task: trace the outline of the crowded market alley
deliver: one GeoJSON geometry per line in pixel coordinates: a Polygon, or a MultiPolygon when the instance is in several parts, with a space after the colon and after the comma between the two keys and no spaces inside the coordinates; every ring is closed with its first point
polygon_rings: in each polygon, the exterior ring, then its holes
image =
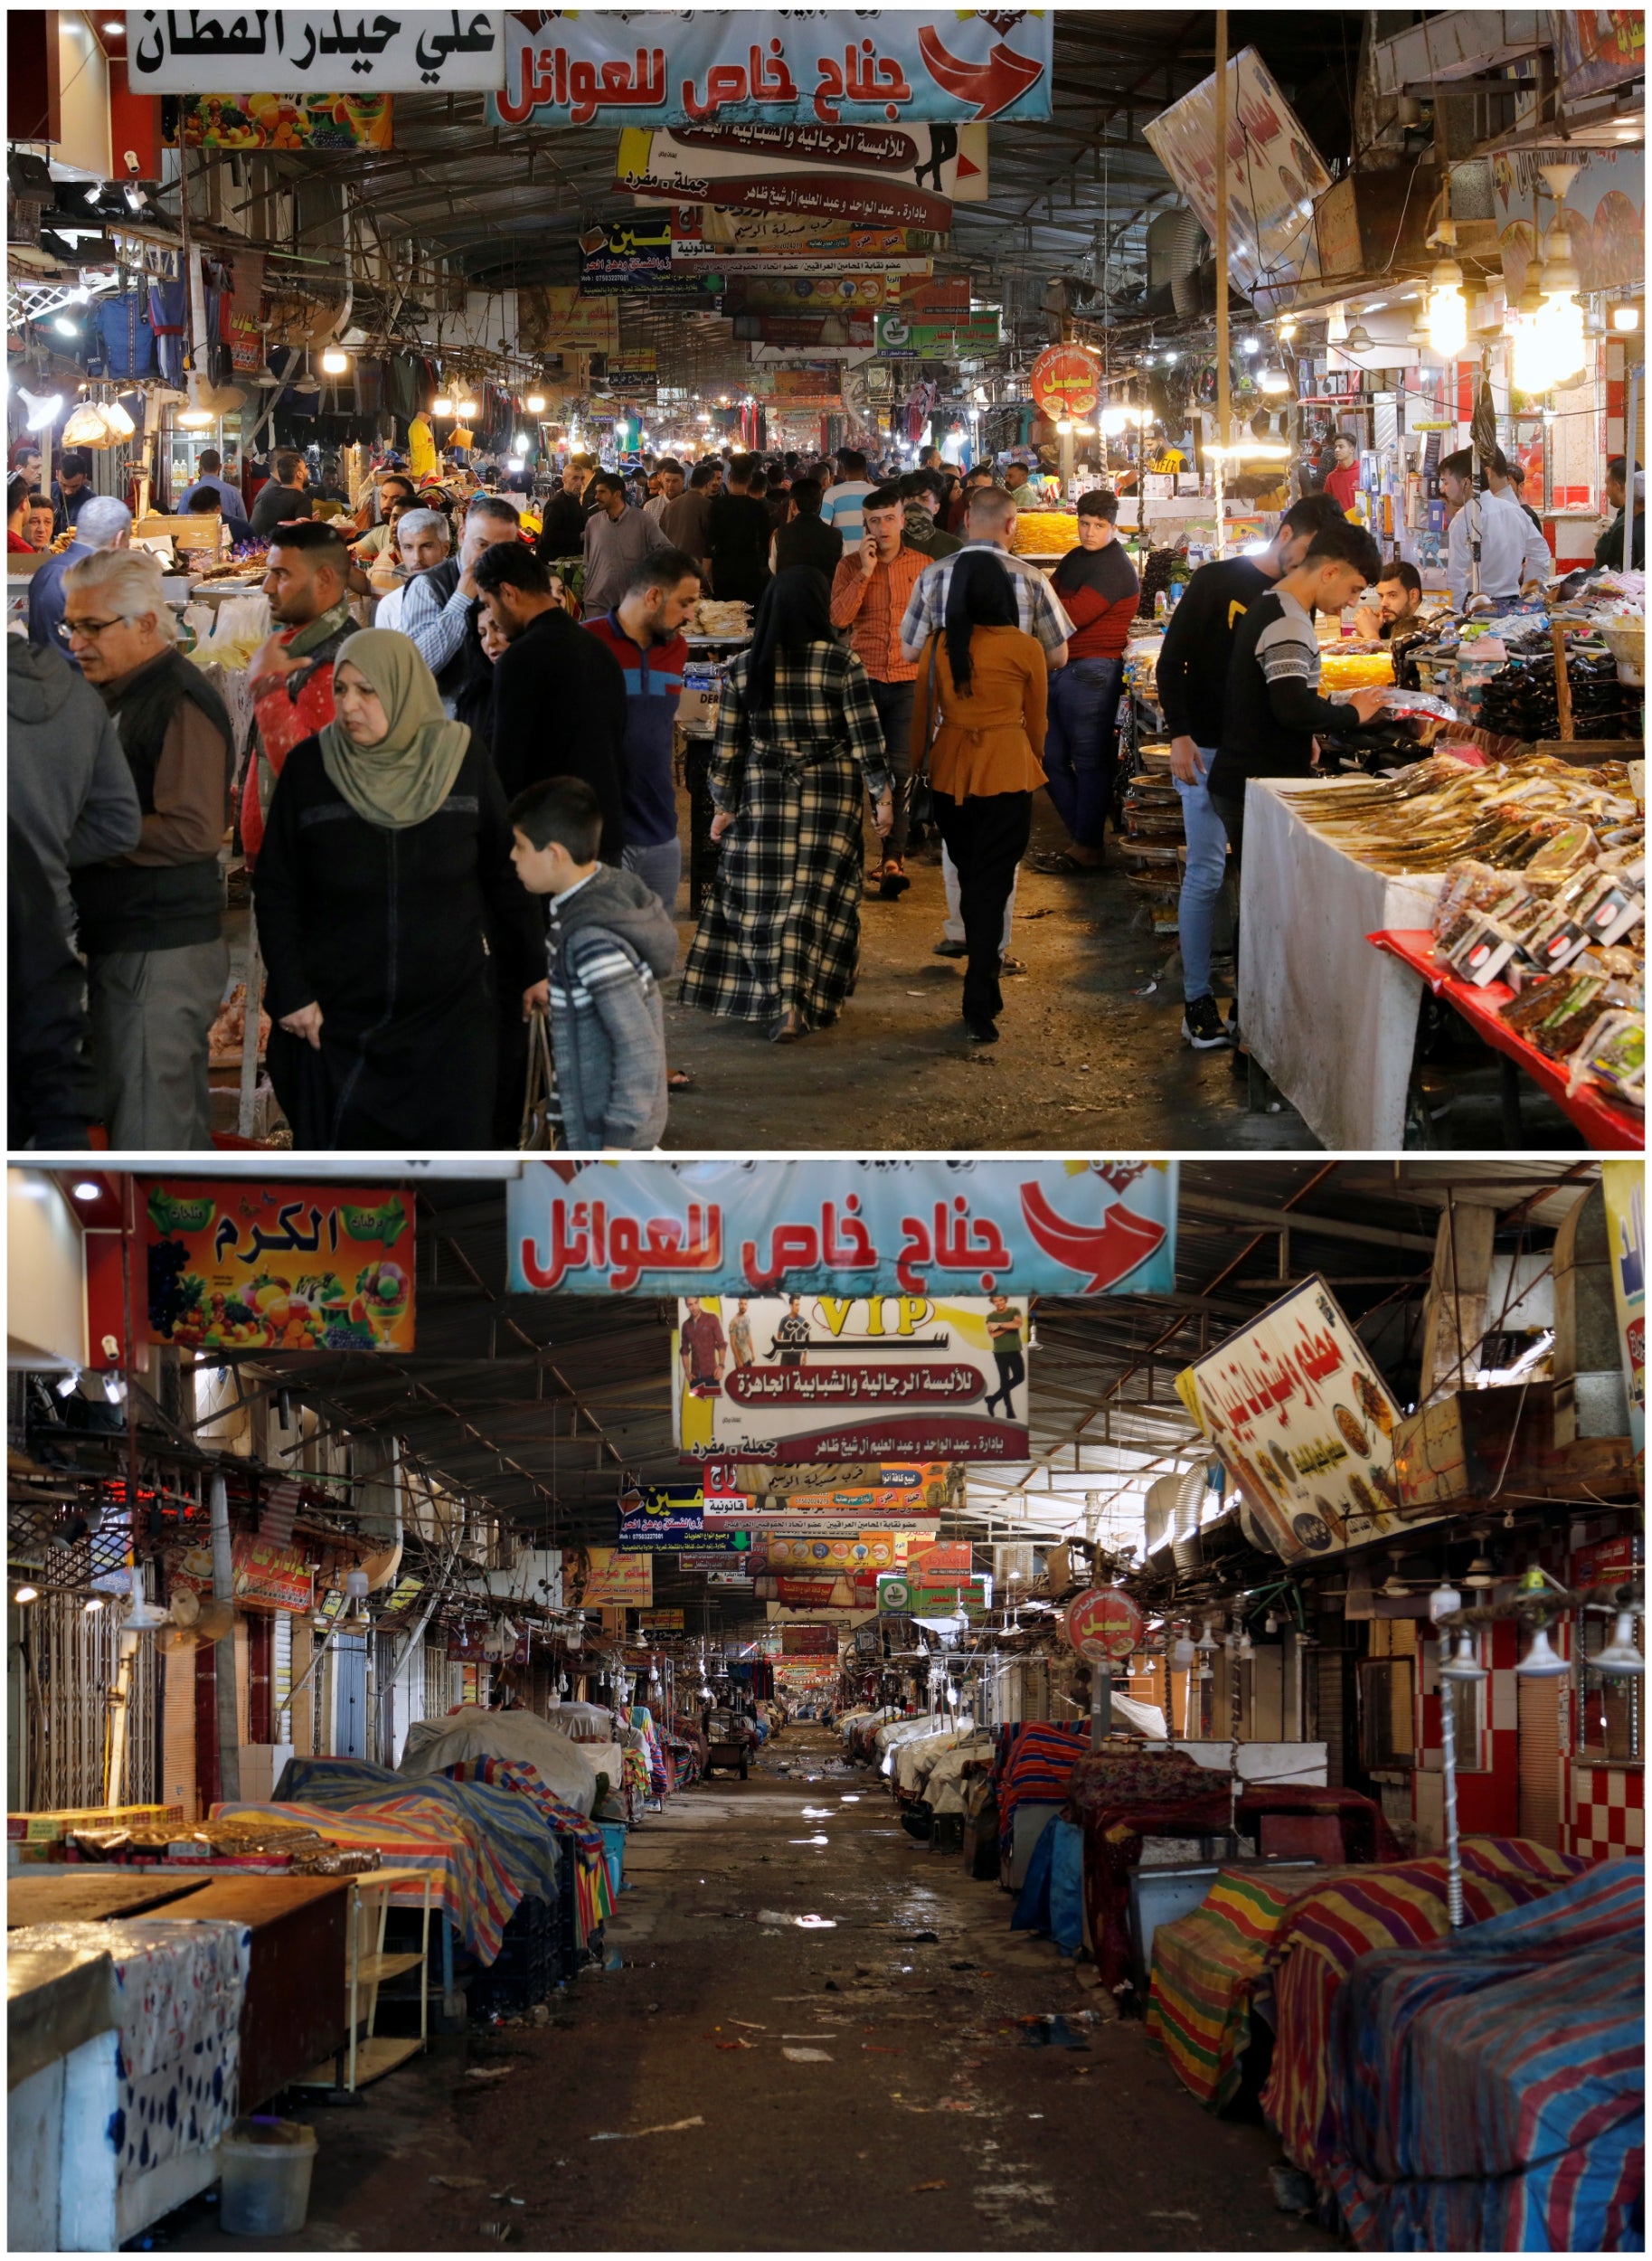
{"type": "MultiPolygon", "coordinates": [[[[808,1722],[787,1729],[742,1781],[720,1774],[674,1803],[627,1857],[631,1892],[605,1934],[624,1965],[590,1978],[543,2023],[485,2029],[365,2099],[345,2143],[318,2152],[307,2227],[295,2249],[474,2249],[490,2245],[644,2250],[1038,2250],[1091,2241],[1076,2225],[1105,2225],[1107,2247],[1142,2251],[1332,2251],[1336,2239],[1276,2208],[1269,2175],[1276,2149],[1255,2114],[1215,2128],[1100,1992],[1085,1987],[1048,1942],[1007,1934],[996,1885],[975,1882],[902,1830],[873,1773],[845,1764],[838,1736],[808,1722]],[[1030,2048],[1031,2020],[1063,2015],[1077,2046],[1030,2048]]],[[[241,2250],[200,2204],[168,2223],[156,2250],[241,2250]]]]}

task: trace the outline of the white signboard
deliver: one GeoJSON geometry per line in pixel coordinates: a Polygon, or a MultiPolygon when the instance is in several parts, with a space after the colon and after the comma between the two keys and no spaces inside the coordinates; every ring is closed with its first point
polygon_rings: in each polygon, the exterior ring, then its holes
{"type": "Polygon", "coordinates": [[[141,93],[244,93],[496,90],[505,86],[505,12],[420,8],[394,11],[289,11],[282,9],[127,10],[127,52],[131,90],[141,93]]]}
{"type": "Polygon", "coordinates": [[[786,1461],[897,1459],[1017,1462],[1027,1459],[1026,1300],[1003,1295],[944,1301],[920,1295],[706,1297],[681,1301],[671,1363],[677,1443],[686,1459],[786,1461]]]}
{"type": "Polygon", "coordinates": [[[1401,1498],[1394,1472],[1393,1440],[1402,1410],[1325,1282],[1315,1277],[1270,1306],[1257,1320],[1177,1376],[1176,1387],[1190,1413],[1239,1484],[1274,1548],[1287,1561],[1331,1554],[1406,1528],[1396,1513],[1401,1498]]]}

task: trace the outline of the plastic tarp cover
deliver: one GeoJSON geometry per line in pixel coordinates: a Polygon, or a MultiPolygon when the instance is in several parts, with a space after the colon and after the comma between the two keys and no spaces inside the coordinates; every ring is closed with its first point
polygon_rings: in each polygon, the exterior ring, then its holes
{"type": "Polygon", "coordinates": [[[592,1814],[598,1789],[590,1746],[576,1743],[533,1713],[523,1711],[496,1712],[467,1706],[447,1717],[414,1723],[410,1728],[398,1772],[408,1776],[439,1775],[457,1764],[484,1757],[518,1760],[532,1765],[548,1789],[586,1818],[592,1814]]]}
{"type": "Polygon", "coordinates": [[[1062,1955],[1076,1954],[1083,1940],[1083,1833],[1081,1826],[1053,1815],[1044,1826],[1034,1847],[1012,1919],[1011,1930],[1030,1930],[1048,1935],[1062,1955]]]}

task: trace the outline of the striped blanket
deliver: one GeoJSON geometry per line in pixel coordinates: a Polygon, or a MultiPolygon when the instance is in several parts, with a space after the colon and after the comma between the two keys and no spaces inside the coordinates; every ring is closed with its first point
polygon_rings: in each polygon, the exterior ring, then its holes
{"type": "Polygon", "coordinates": [[[1089,1751],[1089,1726],[1064,1726],[1044,1722],[1028,1722],[1000,1729],[1000,1759],[995,1771],[1001,1836],[1007,1841],[1015,1806],[1024,1802],[1063,1803],[1071,1793],[1073,1765],[1089,1751]]]}
{"type": "Polygon", "coordinates": [[[444,1772],[453,1781],[483,1783],[525,1797],[541,1814],[552,1835],[571,1840],[574,1849],[575,1898],[580,1944],[583,1946],[613,1910],[603,1831],[552,1793],[533,1767],[524,1762],[484,1755],[457,1764],[444,1772]]]}
{"type": "Polygon", "coordinates": [[[1220,2111],[1239,2089],[1242,2069],[1239,2061],[1251,2039],[1252,2000],[1265,1966],[1268,1949],[1292,1901],[1355,1871],[1335,1869],[1271,1871],[1248,1866],[1222,1868],[1199,1908],[1154,1931],[1149,2000],[1145,2021],[1150,2042],[1158,2044],[1183,2084],[1210,2110],[1220,2111]]]}
{"type": "Polygon", "coordinates": [[[1617,2251],[1643,2249],[1645,1861],[1627,1859],[1600,1866],[1544,1898],[1420,1949],[1388,1950],[1359,1962],[1338,1995],[1331,2020],[1330,2109],[1337,2149],[1329,2178],[1356,2246],[1383,2250],[1617,2251]]]}
{"type": "MultiPolygon", "coordinates": [[[[1446,1866],[1442,1857],[1368,1868],[1293,1900],[1266,1953],[1266,1981],[1270,1983],[1277,2046],[1260,2103],[1290,2162],[1321,2181],[1336,2147],[1330,2122],[1326,2080],[1332,2008],[1347,1972],[1360,1956],[1381,1949],[1423,1944],[1448,1929],[1446,1866]]],[[[1523,1839],[1467,1838],[1461,1849],[1467,1922],[1476,1924],[1544,1897],[1581,1871],[1588,1864],[1523,1839]]]]}

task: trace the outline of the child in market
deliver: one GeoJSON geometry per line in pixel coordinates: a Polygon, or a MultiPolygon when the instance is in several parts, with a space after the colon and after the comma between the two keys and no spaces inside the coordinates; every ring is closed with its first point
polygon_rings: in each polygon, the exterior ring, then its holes
{"type": "Polygon", "coordinates": [[[549,899],[548,1002],[565,1148],[576,1150],[653,1148],[659,1143],[667,1116],[667,1074],[660,980],[674,968],[676,932],[656,892],[639,876],[597,861],[603,817],[597,794],[583,780],[562,776],[536,782],[512,802],[513,863],[524,887],[549,899]]]}

